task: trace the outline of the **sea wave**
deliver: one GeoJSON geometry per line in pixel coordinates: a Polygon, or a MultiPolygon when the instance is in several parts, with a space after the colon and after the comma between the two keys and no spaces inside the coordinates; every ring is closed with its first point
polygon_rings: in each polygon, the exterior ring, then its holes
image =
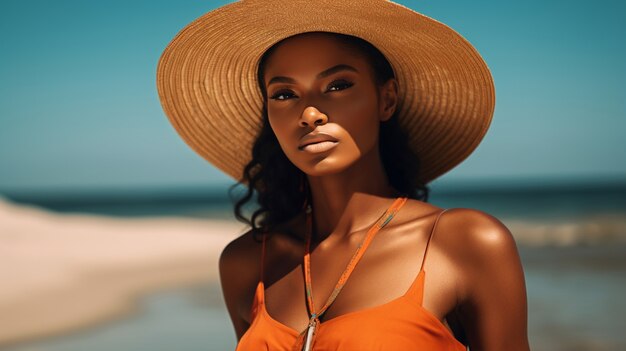
{"type": "Polygon", "coordinates": [[[503,223],[508,227],[518,244],[528,246],[556,246],[563,247],[581,245],[616,244],[626,243],[626,215],[622,213],[609,213],[584,216],[579,216],[575,218],[562,218],[554,220],[546,220],[502,219],[503,223]]]}

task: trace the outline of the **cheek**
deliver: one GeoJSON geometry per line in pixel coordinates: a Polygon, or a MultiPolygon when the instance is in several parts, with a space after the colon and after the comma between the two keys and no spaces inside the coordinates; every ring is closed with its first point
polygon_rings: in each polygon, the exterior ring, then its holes
{"type": "Polygon", "coordinates": [[[268,119],[269,123],[281,146],[284,146],[285,142],[287,142],[287,137],[290,133],[290,129],[286,122],[286,119],[279,115],[274,114],[268,111],[269,115],[268,114],[268,119]]]}
{"type": "Polygon", "coordinates": [[[291,162],[307,174],[320,175],[337,172],[348,167],[365,154],[372,152],[377,143],[380,122],[377,113],[376,95],[369,92],[361,91],[357,94],[352,94],[328,104],[325,108],[329,115],[329,123],[322,128],[340,139],[340,144],[329,154],[317,156],[303,153],[298,150],[299,136],[302,130],[294,120],[296,112],[279,109],[268,109],[268,121],[284,153],[291,162]]]}
{"type": "Polygon", "coordinates": [[[378,134],[378,130],[380,122],[378,118],[375,97],[364,95],[364,97],[351,100],[350,103],[343,104],[337,115],[337,122],[343,127],[363,153],[367,152],[376,142],[378,134]]]}
{"type": "Polygon", "coordinates": [[[298,128],[293,121],[279,114],[269,114],[268,119],[269,123],[276,137],[281,148],[289,160],[298,167],[300,167],[298,159],[299,156],[297,147],[299,140],[298,128]]]}

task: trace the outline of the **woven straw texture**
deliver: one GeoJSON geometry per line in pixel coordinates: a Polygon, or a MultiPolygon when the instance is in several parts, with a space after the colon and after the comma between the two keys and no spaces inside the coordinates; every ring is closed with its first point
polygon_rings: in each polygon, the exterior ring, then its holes
{"type": "Polygon", "coordinates": [[[203,15],[182,29],[165,49],[157,66],[157,88],[164,111],[179,134],[192,149],[218,168],[237,180],[241,178],[244,166],[250,161],[252,145],[261,126],[262,97],[256,78],[258,62],[264,51],[282,39],[302,32],[321,31],[349,34],[369,41],[385,55],[393,67],[399,86],[400,125],[408,131],[411,145],[423,164],[419,179],[426,184],[456,166],[471,154],[483,138],[490,124],[495,106],[494,84],[488,67],[473,46],[454,30],[439,22],[396,3],[380,0],[313,0],[295,1],[247,0],[226,5],[203,15]]]}

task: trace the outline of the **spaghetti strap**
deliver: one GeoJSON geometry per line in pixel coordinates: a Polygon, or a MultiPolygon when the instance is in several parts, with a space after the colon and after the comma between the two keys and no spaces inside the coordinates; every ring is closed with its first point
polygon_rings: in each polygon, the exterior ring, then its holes
{"type": "Polygon", "coordinates": [[[428,251],[429,245],[433,236],[438,222],[442,214],[448,210],[449,209],[445,209],[441,211],[440,211],[434,223],[432,228],[427,242],[426,245],[422,261],[420,269],[420,272],[422,272],[426,259],[428,251]]]}

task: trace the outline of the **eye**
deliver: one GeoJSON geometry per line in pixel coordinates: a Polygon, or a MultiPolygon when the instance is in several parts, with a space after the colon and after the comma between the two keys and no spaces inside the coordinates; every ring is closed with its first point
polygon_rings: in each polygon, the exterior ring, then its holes
{"type": "Polygon", "coordinates": [[[278,100],[286,100],[292,97],[293,97],[297,96],[291,91],[287,90],[280,90],[270,97],[271,99],[278,100]]]}
{"type": "Polygon", "coordinates": [[[353,83],[346,80],[335,80],[328,85],[327,91],[338,91],[346,89],[354,85],[353,84],[353,83]]]}

